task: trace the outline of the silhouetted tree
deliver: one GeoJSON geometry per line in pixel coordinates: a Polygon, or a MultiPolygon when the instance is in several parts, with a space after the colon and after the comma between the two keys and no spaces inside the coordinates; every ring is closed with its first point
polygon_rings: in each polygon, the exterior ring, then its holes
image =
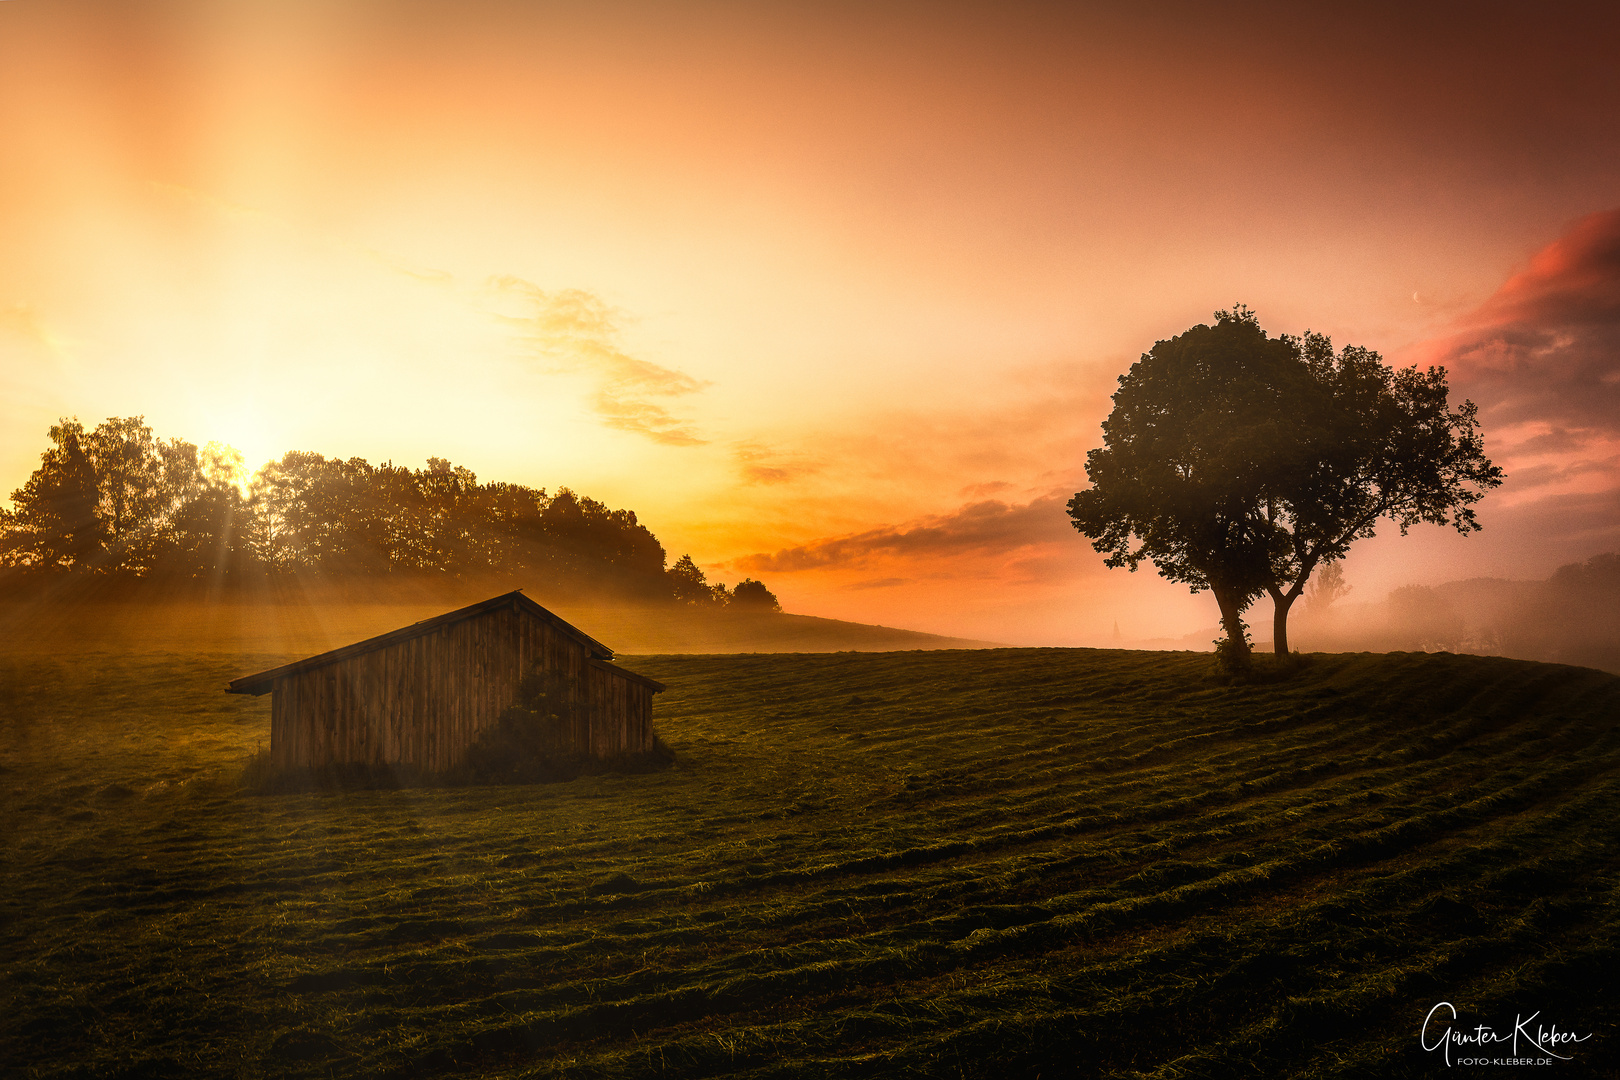
{"type": "Polygon", "coordinates": [[[568,578],[609,580],[634,589],[663,589],[666,553],[655,537],[639,523],[632,511],[612,510],[594,500],[580,496],[565,487],[558,490],[540,515],[544,538],[560,574],[568,578]]]}
{"type": "Polygon", "coordinates": [[[12,493],[14,510],[3,512],[0,523],[4,530],[3,552],[6,565],[45,570],[84,570],[94,568],[104,553],[105,531],[96,511],[100,497],[93,466],[82,447],[83,428],[77,419],[63,419],[47,431],[53,445],[41,455],[41,463],[23,487],[12,493]]]}
{"type": "Polygon", "coordinates": [[[150,552],[144,549],[152,538],[158,516],[161,463],[151,430],[141,417],[109,418],[83,439],[85,449],[98,479],[98,514],[106,529],[110,564],[117,569],[146,566],[150,552]]]}
{"type": "Polygon", "coordinates": [[[1266,515],[1267,500],[1299,441],[1298,420],[1289,405],[1308,375],[1290,343],[1267,339],[1252,312],[1242,308],[1218,313],[1215,326],[1201,325],[1157,344],[1120,378],[1113,409],[1103,426],[1104,446],[1088,453],[1086,470],[1092,486],[1069,501],[1068,516],[1112,567],[1135,568],[1150,559],[1166,579],[1214,593],[1225,632],[1222,657],[1233,667],[1247,666],[1250,649],[1242,612],[1272,583],[1275,528],[1266,515]]]}
{"type": "Polygon", "coordinates": [[[713,602],[714,595],[704,573],[689,554],[685,554],[666,571],[671,594],[677,602],[698,605],[706,605],[713,602]]]}
{"type": "Polygon", "coordinates": [[[745,579],[733,588],[731,596],[731,606],[741,609],[781,612],[781,607],[776,596],[770,592],[763,582],[751,579],[745,579]]]}
{"type": "Polygon", "coordinates": [[[217,579],[250,571],[272,574],[314,572],[333,577],[402,573],[443,575],[524,574],[537,584],[605,590],[651,599],[691,593],[707,604],[730,598],[723,586],[709,586],[688,558],[698,588],[694,594],[681,574],[665,575],[665,549],[630,510],[616,510],[564,488],[555,495],[520,485],[480,482],[472,471],[435,456],[420,470],[295,450],[257,470],[244,496],[241,454],[215,443],[202,450],[181,439],[157,439],[141,417],[111,418],[88,434],[76,419],[54,426],[39,469],[13,496],[15,509],[0,512],[0,565],[42,572],[76,569],[130,575],[217,579]]]}
{"type": "Polygon", "coordinates": [[[1449,410],[1444,369],[1392,371],[1373,351],[1351,346],[1336,356],[1326,336],[1267,338],[1253,312],[1240,306],[1157,346],[1121,377],[1113,412],[1103,426],[1105,446],[1087,456],[1092,489],[1078,493],[1068,506],[1074,524],[1114,566],[1135,567],[1150,558],[1164,577],[1213,592],[1221,610],[1228,659],[1240,666],[1248,657],[1242,611],[1264,591],[1274,598],[1274,648],[1287,654],[1287,613],[1318,566],[1341,559],[1355,539],[1372,535],[1379,519],[1390,518],[1403,530],[1420,521],[1454,525],[1462,534],[1479,528],[1470,506],[1501,481],[1501,471],[1484,457],[1473,403],[1449,410]]]}
{"type": "Polygon", "coordinates": [[[1500,630],[1504,645],[1516,655],[1603,668],[1620,673],[1620,587],[1620,553],[1604,553],[1580,563],[1562,566],[1545,582],[1536,584],[1514,607],[1500,630]]]}

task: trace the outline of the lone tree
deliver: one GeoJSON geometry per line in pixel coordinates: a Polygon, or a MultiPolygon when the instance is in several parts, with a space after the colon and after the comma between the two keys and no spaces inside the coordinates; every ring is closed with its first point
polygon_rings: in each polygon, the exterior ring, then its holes
{"type": "Polygon", "coordinates": [[[1166,579],[1214,593],[1225,632],[1224,659],[1235,668],[1246,665],[1250,649],[1242,615],[1273,579],[1272,561],[1275,532],[1265,513],[1265,497],[1299,437],[1287,402],[1306,376],[1294,350],[1287,341],[1268,340],[1250,311],[1218,312],[1216,326],[1200,325],[1153,347],[1120,380],[1113,411],[1103,425],[1104,447],[1089,452],[1086,467],[1092,488],[1076,494],[1067,507],[1075,527],[1091,539],[1110,567],[1136,568],[1150,559],[1166,579]]]}
{"type": "Polygon", "coordinates": [[[1089,453],[1086,468],[1092,486],[1070,500],[1068,515],[1112,567],[1135,568],[1150,559],[1163,577],[1215,594],[1226,636],[1220,650],[1230,667],[1246,666],[1250,650],[1242,614],[1259,595],[1270,593],[1276,606],[1273,641],[1278,654],[1287,653],[1286,614],[1317,566],[1343,557],[1353,539],[1371,535],[1378,519],[1389,516],[1405,528],[1419,520],[1452,524],[1464,534],[1479,527],[1469,506],[1501,481],[1501,471],[1484,458],[1473,404],[1449,411],[1444,369],[1392,371],[1371,351],[1349,346],[1337,357],[1325,336],[1267,338],[1252,310],[1239,306],[1156,346],[1121,378],[1114,409],[1103,425],[1104,446],[1089,453]]]}

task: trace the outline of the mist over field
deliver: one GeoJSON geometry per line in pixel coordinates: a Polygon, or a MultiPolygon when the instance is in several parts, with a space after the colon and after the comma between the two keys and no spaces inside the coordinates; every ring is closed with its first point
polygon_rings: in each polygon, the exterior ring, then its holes
{"type": "Polygon", "coordinates": [[[1563,567],[1548,579],[1534,582],[1480,577],[1433,586],[1408,586],[1393,590],[1377,602],[1357,602],[1354,594],[1329,606],[1306,607],[1299,620],[1300,648],[1315,651],[1371,651],[1422,650],[1496,655],[1587,666],[1620,673],[1620,558],[1611,553],[1563,567]]]}
{"type": "MultiPolygon", "coordinates": [[[[293,659],[346,645],[522,587],[510,581],[307,583],[289,580],[215,596],[106,595],[71,598],[32,597],[0,599],[0,648],[16,653],[71,653],[89,651],[123,653],[273,654],[293,659]]],[[[862,651],[982,647],[991,643],[792,614],[637,603],[613,596],[525,593],[620,654],[862,651]]]]}
{"type": "MultiPolygon", "coordinates": [[[[64,583],[53,589],[13,590],[0,598],[0,647],[13,652],[79,651],[245,653],[301,656],[326,651],[519,588],[523,582],[497,578],[423,580],[419,578],[323,580],[293,576],[220,590],[201,585],[157,590],[104,581],[64,583]]],[[[1369,598],[1349,579],[1340,596],[1312,589],[1290,614],[1291,645],[1301,652],[1445,651],[1574,664],[1620,673],[1620,556],[1606,554],[1564,567],[1545,580],[1478,578],[1431,586],[1409,585],[1369,598]]],[[[990,647],[994,642],[786,613],[639,603],[619,595],[553,587],[525,593],[620,653],[828,652],[990,647]]],[[[1098,640],[1098,647],[1207,651],[1220,630],[1212,624],[1176,638],[1098,640]]],[[[1264,599],[1251,607],[1246,616],[1257,646],[1269,649],[1270,603],[1264,599]]]]}
{"type": "MultiPolygon", "coordinates": [[[[1337,652],[1444,651],[1564,663],[1620,672],[1620,556],[1610,553],[1564,566],[1545,580],[1476,578],[1433,585],[1405,585],[1369,598],[1348,578],[1339,596],[1314,587],[1292,611],[1289,625],[1290,647],[1302,652],[1337,652]]],[[[1219,629],[1214,624],[1181,637],[1144,640],[1119,639],[1118,645],[1131,648],[1208,650],[1219,629]]],[[[1246,619],[1258,646],[1269,650],[1272,607],[1264,598],[1249,609],[1246,619]]]]}

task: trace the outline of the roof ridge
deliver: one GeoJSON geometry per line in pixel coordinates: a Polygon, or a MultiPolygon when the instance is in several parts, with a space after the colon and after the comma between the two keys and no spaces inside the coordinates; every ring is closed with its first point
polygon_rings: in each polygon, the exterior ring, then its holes
{"type": "Polygon", "coordinates": [[[522,608],[550,622],[589,648],[591,659],[612,661],[613,651],[524,594],[520,588],[474,604],[435,616],[356,642],[235,680],[227,684],[227,692],[260,695],[269,691],[275,679],[297,672],[317,668],[423,635],[438,627],[470,618],[509,603],[515,608],[522,608]]]}

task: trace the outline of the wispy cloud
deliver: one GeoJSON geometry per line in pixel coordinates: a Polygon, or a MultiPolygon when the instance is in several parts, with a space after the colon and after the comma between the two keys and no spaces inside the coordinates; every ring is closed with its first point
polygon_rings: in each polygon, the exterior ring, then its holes
{"type": "Polygon", "coordinates": [[[554,372],[585,373],[597,382],[591,405],[607,426],[641,435],[665,445],[689,446],[706,444],[688,420],[678,417],[652,399],[677,397],[695,393],[710,385],[687,374],[630,356],[619,345],[621,314],[592,293],[576,289],[548,291],[517,277],[504,276],[491,279],[490,286],[503,296],[520,301],[523,314],[498,316],[503,322],[516,328],[535,357],[546,361],[554,372]]]}
{"type": "Polygon", "coordinates": [[[962,497],[973,498],[983,498],[1013,489],[1015,485],[1003,480],[996,480],[986,482],[971,484],[962,488],[959,493],[962,497]]]}
{"type": "Polygon", "coordinates": [[[757,440],[743,440],[733,444],[733,457],[745,482],[752,484],[782,484],[819,471],[823,468],[824,463],[800,453],[785,452],[757,440]]]}
{"type": "Polygon", "coordinates": [[[756,573],[787,573],[826,569],[854,569],[894,561],[923,564],[948,561],[964,556],[1004,562],[1015,555],[1057,542],[1071,545],[1076,538],[1064,512],[1064,499],[1055,493],[1018,506],[994,500],[969,503],[953,513],[929,516],[899,525],[823,539],[769,553],[749,555],[733,562],[740,571],[756,573]]]}
{"type": "Polygon", "coordinates": [[[217,221],[243,223],[265,237],[276,238],[303,254],[307,249],[359,263],[392,278],[428,287],[467,317],[467,330],[488,331],[490,318],[547,372],[581,375],[587,383],[587,405],[603,425],[672,446],[694,446],[706,443],[690,420],[671,411],[669,400],[698,392],[709,384],[691,376],[632,356],[620,344],[626,316],[593,293],[579,289],[547,290],[517,276],[496,276],[477,283],[391,252],[357,244],[254,207],[229,202],[202,191],[175,185],[154,184],[152,189],[177,203],[196,208],[217,221]]]}
{"type": "Polygon", "coordinates": [[[277,218],[258,208],[222,199],[208,193],[186,186],[158,181],[148,181],[149,188],[153,191],[182,203],[190,204],[222,217],[267,222],[284,229],[291,227],[287,221],[277,218]]]}
{"type": "MultiPolygon", "coordinates": [[[[24,385],[32,385],[36,391],[45,390],[50,379],[72,371],[77,367],[74,357],[73,342],[58,335],[44,320],[37,309],[27,303],[0,307],[0,370],[10,394],[20,393],[24,385]]],[[[37,396],[31,391],[28,396],[37,396]]]]}
{"type": "Polygon", "coordinates": [[[1620,455],[1600,459],[1584,458],[1563,463],[1542,462],[1515,470],[1512,477],[1516,490],[1525,490],[1536,487],[1566,484],[1581,477],[1590,475],[1605,476],[1620,475],[1620,455]]]}
{"type": "Polygon", "coordinates": [[[854,591],[864,591],[868,590],[892,588],[910,584],[913,579],[896,577],[886,577],[884,578],[863,580],[846,585],[845,588],[854,591]]]}

